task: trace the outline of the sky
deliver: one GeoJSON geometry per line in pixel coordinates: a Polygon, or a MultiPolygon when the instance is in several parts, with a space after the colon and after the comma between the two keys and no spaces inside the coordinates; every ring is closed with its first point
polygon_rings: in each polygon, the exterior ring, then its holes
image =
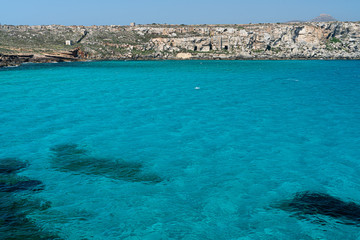
{"type": "Polygon", "coordinates": [[[0,0],[0,24],[19,25],[47,25],[51,24],[72,25],[128,25],[131,21],[140,24],[162,23],[173,24],[234,24],[286,22],[292,20],[310,20],[323,13],[329,14],[341,21],[360,21],[360,0],[348,0],[344,1],[334,0],[250,0],[223,0],[217,1],[211,0],[121,0],[20,0],[0,0]]]}

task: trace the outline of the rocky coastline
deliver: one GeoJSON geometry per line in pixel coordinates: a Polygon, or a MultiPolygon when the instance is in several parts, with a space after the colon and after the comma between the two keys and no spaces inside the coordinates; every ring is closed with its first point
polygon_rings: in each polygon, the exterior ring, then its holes
{"type": "Polygon", "coordinates": [[[96,60],[169,60],[192,59],[215,60],[277,60],[300,59],[360,59],[360,22],[307,22],[303,23],[281,23],[233,25],[171,25],[161,24],[122,26],[115,25],[107,26],[63,26],[59,25],[27,26],[0,25],[0,67],[17,66],[26,62],[42,63],[47,62],[81,61],[96,60]]]}
{"type": "Polygon", "coordinates": [[[39,54],[21,54],[23,53],[15,54],[1,54],[0,52],[0,67],[12,67],[21,65],[23,63],[30,63],[28,62],[37,63],[43,63],[62,62],[69,61],[67,62],[82,61],[82,57],[78,55],[79,49],[77,48],[73,50],[72,51],[59,53],[55,55],[53,54],[45,54],[47,53],[39,54]]]}

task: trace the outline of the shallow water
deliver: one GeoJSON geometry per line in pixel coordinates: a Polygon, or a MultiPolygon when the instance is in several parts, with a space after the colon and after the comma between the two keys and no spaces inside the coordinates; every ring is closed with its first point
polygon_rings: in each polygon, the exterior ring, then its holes
{"type": "Polygon", "coordinates": [[[322,192],[346,201],[360,202],[360,61],[141,61],[137,62],[103,62],[40,64],[29,64],[16,68],[0,70],[0,159],[15,158],[28,162],[29,166],[16,174],[40,181],[46,186],[43,190],[30,193],[12,193],[12,197],[27,196],[51,203],[51,207],[41,211],[32,211],[26,216],[41,229],[52,232],[65,239],[360,239],[360,227],[338,223],[336,219],[319,216],[314,219],[302,219],[273,206],[303,191],[322,192]],[[78,146],[59,158],[59,146],[78,146]],[[119,165],[126,170],[117,171],[119,165]]]}

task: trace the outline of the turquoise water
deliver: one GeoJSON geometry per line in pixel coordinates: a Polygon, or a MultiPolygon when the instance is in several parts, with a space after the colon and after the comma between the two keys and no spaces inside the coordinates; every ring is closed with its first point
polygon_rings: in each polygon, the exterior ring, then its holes
{"type": "Polygon", "coordinates": [[[42,181],[45,186],[44,190],[30,193],[20,192],[15,195],[52,203],[48,209],[30,212],[26,217],[41,229],[54,232],[64,239],[345,239],[360,239],[360,227],[341,224],[331,218],[325,218],[325,224],[295,217],[290,213],[272,206],[302,191],[314,191],[326,193],[346,201],[360,202],[360,61],[140,61],[136,62],[103,62],[40,64],[31,64],[0,70],[0,158],[17,158],[28,162],[29,166],[17,174],[42,181]],[[80,158],[81,164],[66,163],[80,158]]]}

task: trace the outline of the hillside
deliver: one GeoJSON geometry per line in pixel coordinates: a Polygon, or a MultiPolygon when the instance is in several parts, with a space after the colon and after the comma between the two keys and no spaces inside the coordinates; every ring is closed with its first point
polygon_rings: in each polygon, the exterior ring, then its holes
{"type": "Polygon", "coordinates": [[[321,15],[311,20],[311,22],[335,22],[338,20],[336,19],[330,15],[326,14],[319,14],[321,15]]]}

